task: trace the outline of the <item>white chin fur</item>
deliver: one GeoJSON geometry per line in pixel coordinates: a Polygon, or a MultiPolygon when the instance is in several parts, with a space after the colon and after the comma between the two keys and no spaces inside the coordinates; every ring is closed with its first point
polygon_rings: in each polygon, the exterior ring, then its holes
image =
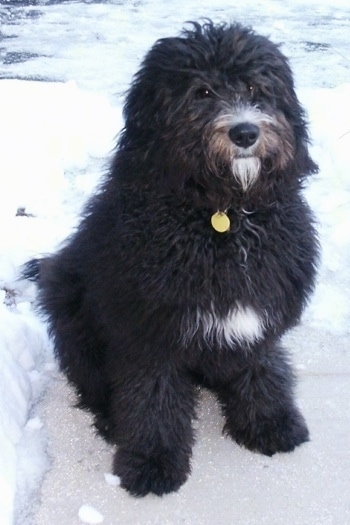
{"type": "Polygon", "coordinates": [[[232,164],[232,169],[233,175],[238,182],[242,185],[243,190],[247,190],[251,186],[253,185],[259,175],[261,163],[258,157],[250,156],[252,157],[248,157],[234,158],[232,164]]]}

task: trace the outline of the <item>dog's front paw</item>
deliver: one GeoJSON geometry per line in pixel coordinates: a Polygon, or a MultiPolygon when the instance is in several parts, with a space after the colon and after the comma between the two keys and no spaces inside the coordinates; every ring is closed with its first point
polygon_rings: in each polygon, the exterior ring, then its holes
{"type": "Polygon", "coordinates": [[[134,496],[144,496],[150,492],[160,496],[170,492],[177,491],[186,480],[190,471],[189,457],[181,458],[169,451],[149,456],[121,448],[117,451],[114,461],[114,473],[120,477],[121,481],[121,486],[134,496]]]}
{"type": "Polygon", "coordinates": [[[229,428],[229,424],[225,426],[225,430],[239,445],[243,445],[250,450],[259,452],[264,454],[270,456],[278,452],[292,452],[296,447],[309,440],[309,432],[303,417],[296,408],[289,411],[284,411],[272,417],[258,416],[252,424],[251,422],[242,428],[229,428]]]}

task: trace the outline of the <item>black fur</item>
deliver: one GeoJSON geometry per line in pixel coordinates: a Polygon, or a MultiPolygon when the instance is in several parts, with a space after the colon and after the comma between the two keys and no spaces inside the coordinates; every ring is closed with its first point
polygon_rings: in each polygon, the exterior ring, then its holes
{"type": "MultiPolygon", "coordinates": [[[[125,104],[125,124],[109,175],[96,196],[91,199],[77,232],[56,255],[40,260],[40,304],[48,319],[60,365],[79,395],[80,405],[92,411],[100,434],[118,446],[113,471],[121,477],[121,483],[132,495],[161,494],[179,489],[189,475],[197,383],[215,391],[226,419],[225,432],[241,445],[268,455],[291,450],[309,439],[307,427],[293,400],[293,372],[279,341],[282,334],[297,323],[313,287],[318,250],[312,216],[301,194],[303,178],[318,169],[309,156],[307,130],[303,111],[295,94],[291,72],[286,59],[275,44],[238,24],[217,26],[209,22],[184,32],[177,38],[160,39],[149,52],[134,79],[125,104]],[[260,136],[252,151],[232,143],[232,128],[241,122],[252,121],[260,136]],[[230,231],[220,234],[211,227],[210,218],[218,210],[225,210],[231,221],[230,231]],[[248,165],[247,181],[242,166],[248,165]],[[258,171],[250,169],[257,161],[258,171]]],[[[34,279],[37,268],[34,263],[26,275],[34,279]]]]}

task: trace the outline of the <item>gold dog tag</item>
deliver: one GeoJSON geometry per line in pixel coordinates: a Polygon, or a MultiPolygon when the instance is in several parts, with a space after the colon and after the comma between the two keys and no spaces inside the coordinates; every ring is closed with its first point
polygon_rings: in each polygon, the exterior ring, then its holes
{"type": "Polygon", "coordinates": [[[230,218],[225,214],[227,213],[218,211],[219,212],[214,213],[211,218],[211,224],[214,229],[218,232],[222,233],[227,232],[230,228],[230,218]]]}

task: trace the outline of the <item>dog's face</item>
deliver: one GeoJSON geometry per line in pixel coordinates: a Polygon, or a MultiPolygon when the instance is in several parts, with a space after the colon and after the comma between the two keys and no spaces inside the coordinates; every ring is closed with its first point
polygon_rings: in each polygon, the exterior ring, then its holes
{"type": "Polygon", "coordinates": [[[248,193],[261,184],[268,186],[289,169],[297,179],[316,169],[307,152],[307,132],[302,110],[294,91],[292,76],[287,60],[272,42],[239,25],[219,26],[208,23],[201,26],[195,23],[192,30],[184,32],[182,37],[163,39],[157,42],[146,57],[140,70],[136,76],[126,102],[125,111],[126,126],[121,144],[127,149],[138,148],[143,150],[143,158],[163,167],[163,176],[178,187],[188,184],[201,188],[213,207],[222,208],[229,205],[234,192],[248,193]]]}

